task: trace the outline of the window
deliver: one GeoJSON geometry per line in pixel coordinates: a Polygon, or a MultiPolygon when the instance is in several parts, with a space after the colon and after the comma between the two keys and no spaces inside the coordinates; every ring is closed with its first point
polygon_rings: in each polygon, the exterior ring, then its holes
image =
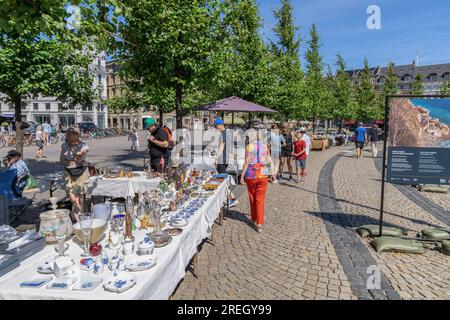
{"type": "Polygon", "coordinates": [[[69,106],[69,110],[74,110],[75,109],[74,106],[69,106]]]}
{"type": "Polygon", "coordinates": [[[98,67],[101,67],[101,59],[98,59],[98,67]]]}
{"type": "Polygon", "coordinates": [[[446,72],[448,73],[444,73],[442,77],[443,77],[443,79],[448,81],[449,79],[450,81],[450,73],[446,72]]]}
{"type": "Polygon", "coordinates": [[[38,111],[39,108],[39,104],[37,103],[33,103],[33,110],[38,111]]]}
{"type": "Polygon", "coordinates": [[[82,111],[87,111],[87,107],[83,106],[82,109],[82,111]]]}
{"type": "Polygon", "coordinates": [[[102,80],[102,75],[100,74],[98,74],[98,84],[101,84],[102,80]]]}
{"type": "Polygon", "coordinates": [[[21,107],[22,110],[26,110],[27,106],[27,103],[26,102],[22,102],[21,107]]]}
{"type": "Polygon", "coordinates": [[[432,81],[436,81],[437,77],[437,76],[434,72],[432,75],[431,73],[428,77],[429,80],[432,81]]]}
{"type": "Polygon", "coordinates": [[[88,106],[87,110],[88,108],[88,111],[92,111],[93,110],[92,106],[88,106]]]}
{"type": "Polygon", "coordinates": [[[403,76],[403,81],[408,82],[412,80],[412,76],[408,74],[407,74],[403,76]]]}
{"type": "Polygon", "coordinates": [[[51,104],[49,103],[45,103],[45,110],[49,111],[50,109],[51,111],[51,104]]]}
{"type": "Polygon", "coordinates": [[[10,104],[9,105],[9,110],[14,110],[14,107],[12,103],[10,104]]]}
{"type": "Polygon", "coordinates": [[[2,108],[2,104],[0,102],[0,111],[2,108]]]}

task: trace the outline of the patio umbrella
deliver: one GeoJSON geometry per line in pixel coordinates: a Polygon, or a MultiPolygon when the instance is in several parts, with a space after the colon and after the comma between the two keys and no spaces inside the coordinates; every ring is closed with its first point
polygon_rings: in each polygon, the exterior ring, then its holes
{"type": "MultiPolygon", "coordinates": [[[[222,112],[232,112],[233,114],[237,112],[242,112],[249,113],[249,120],[251,113],[275,113],[278,111],[273,110],[251,102],[240,98],[235,96],[227,98],[202,106],[195,108],[195,110],[199,111],[222,112]]],[[[234,114],[233,117],[234,120],[234,114]]]]}

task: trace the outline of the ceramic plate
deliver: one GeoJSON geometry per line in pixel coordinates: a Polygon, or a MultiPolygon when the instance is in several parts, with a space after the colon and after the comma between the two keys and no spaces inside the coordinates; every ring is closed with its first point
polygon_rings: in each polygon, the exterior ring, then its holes
{"type": "Polygon", "coordinates": [[[54,264],[54,260],[53,259],[49,259],[44,261],[38,266],[37,271],[42,274],[51,274],[54,272],[53,268],[54,264]]]}
{"type": "Polygon", "coordinates": [[[65,290],[67,289],[77,281],[77,278],[73,277],[61,277],[63,278],[58,278],[56,279],[51,283],[47,285],[47,289],[54,289],[61,290],[65,290]]]}
{"type": "Polygon", "coordinates": [[[129,289],[135,285],[137,281],[137,279],[135,275],[130,273],[125,272],[121,272],[116,276],[111,276],[105,280],[104,285],[105,290],[113,292],[121,293],[129,289]]]}
{"type": "Polygon", "coordinates": [[[186,219],[182,219],[180,220],[172,221],[171,220],[170,225],[176,228],[178,228],[182,227],[187,226],[188,222],[186,219]]]}
{"type": "Polygon", "coordinates": [[[53,279],[53,277],[51,276],[44,276],[42,277],[34,277],[21,283],[20,282],[20,287],[25,288],[39,288],[41,287],[53,279]]]}
{"type": "Polygon", "coordinates": [[[93,277],[91,278],[84,278],[80,280],[77,285],[74,286],[73,290],[82,291],[93,291],[98,285],[102,283],[103,280],[100,278],[93,277]]]}
{"type": "Polygon", "coordinates": [[[132,271],[141,271],[149,269],[155,266],[156,264],[156,257],[149,255],[146,255],[142,256],[136,257],[132,259],[126,264],[126,268],[132,271]]]}
{"type": "Polygon", "coordinates": [[[183,230],[180,228],[174,228],[165,230],[166,231],[173,237],[177,236],[182,234],[183,230]]]}

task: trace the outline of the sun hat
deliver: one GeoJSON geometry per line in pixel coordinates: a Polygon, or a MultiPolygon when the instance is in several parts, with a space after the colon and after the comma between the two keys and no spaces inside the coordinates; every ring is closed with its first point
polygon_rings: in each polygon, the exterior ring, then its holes
{"type": "Polygon", "coordinates": [[[222,118],[218,118],[213,122],[213,126],[222,125],[226,124],[225,123],[224,120],[220,119],[222,118]]]}
{"type": "Polygon", "coordinates": [[[152,126],[156,124],[156,120],[153,118],[147,118],[145,121],[145,129],[147,129],[152,126]]]}

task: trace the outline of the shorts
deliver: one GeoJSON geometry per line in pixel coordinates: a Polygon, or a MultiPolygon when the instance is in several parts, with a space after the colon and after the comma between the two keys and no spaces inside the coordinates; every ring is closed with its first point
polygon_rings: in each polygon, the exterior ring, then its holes
{"type": "Polygon", "coordinates": [[[364,142],[360,141],[356,141],[356,148],[360,149],[364,149],[364,145],[365,146],[364,142]]]}
{"type": "Polygon", "coordinates": [[[86,193],[86,187],[89,180],[90,175],[89,174],[89,170],[85,170],[85,171],[81,176],[75,177],[70,176],[67,172],[64,172],[64,176],[65,186],[67,194],[73,194],[82,195],[86,193]]]}
{"type": "Polygon", "coordinates": [[[287,149],[282,149],[281,152],[281,157],[291,157],[292,155],[292,151],[286,150],[287,149]]]}
{"type": "Polygon", "coordinates": [[[43,149],[44,145],[44,143],[40,140],[36,140],[36,144],[39,149],[43,149]]]}
{"type": "Polygon", "coordinates": [[[297,168],[301,168],[302,170],[306,169],[306,159],[298,160],[297,158],[296,162],[296,166],[297,168]]]}

